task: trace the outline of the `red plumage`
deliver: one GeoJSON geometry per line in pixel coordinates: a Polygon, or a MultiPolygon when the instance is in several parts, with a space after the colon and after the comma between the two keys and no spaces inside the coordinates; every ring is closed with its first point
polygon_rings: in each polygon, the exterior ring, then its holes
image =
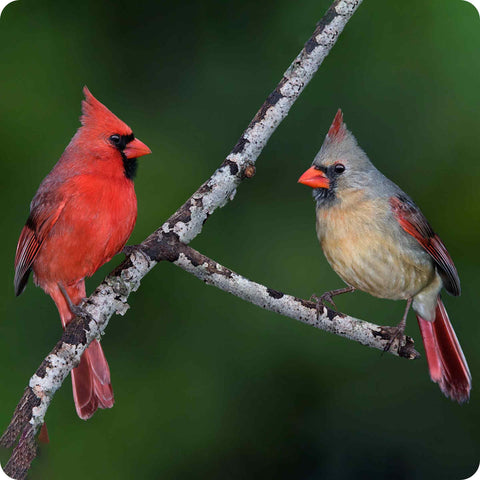
{"type": "Polygon", "coordinates": [[[460,403],[466,402],[469,398],[471,387],[471,375],[467,363],[460,345],[441,299],[439,295],[437,302],[435,320],[432,322],[427,321],[417,314],[417,318],[424,345],[431,378],[434,382],[438,384],[442,392],[447,396],[460,403]]]}
{"type": "MultiPolygon", "coordinates": [[[[150,153],[150,149],[134,136],[131,129],[97,100],[85,87],[85,99],[82,103],[82,124],[53,169],[42,182],[31,204],[30,215],[20,235],[15,260],[15,291],[18,296],[24,289],[29,275],[33,269],[35,283],[51,296],[59,311],[64,328],[74,316],[62,291],[62,286],[73,304],[78,305],[85,296],[84,278],[91,275],[124,247],[134,227],[137,214],[137,205],[133,179],[137,157],[150,153]]],[[[109,369],[99,342],[95,340],[85,352],[78,367],[72,370],[72,378],[75,403],[78,415],[84,419],[91,417],[97,408],[110,408],[114,403],[109,369]]]]}
{"type": "Polygon", "coordinates": [[[341,109],[338,110],[328,132],[328,138],[331,140],[340,141],[344,138],[346,131],[346,127],[343,122],[343,114],[341,109]]]}
{"type": "MultiPolygon", "coordinates": [[[[426,353],[431,379],[438,384],[444,394],[460,403],[468,400],[471,388],[471,375],[464,355],[439,294],[438,293],[434,321],[424,320],[420,314],[416,314],[426,353]]],[[[451,294],[456,296],[460,295],[460,282],[456,268],[446,248],[440,238],[435,233],[423,214],[412,202],[405,198],[391,197],[390,202],[393,212],[400,225],[409,235],[413,236],[434,261],[438,272],[442,279],[444,288],[451,294]]]]}
{"type": "Polygon", "coordinates": [[[395,217],[403,229],[417,240],[422,247],[432,258],[436,264],[443,281],[443,285],[449,293],[455,296],[459,296],[461,292],[460,286],[460,282],[456,268],[446,248],[440,238],[435,233],[425,217],[415,204],[408,199],[400,196],[392,196],[389,201],[395,217]]]}

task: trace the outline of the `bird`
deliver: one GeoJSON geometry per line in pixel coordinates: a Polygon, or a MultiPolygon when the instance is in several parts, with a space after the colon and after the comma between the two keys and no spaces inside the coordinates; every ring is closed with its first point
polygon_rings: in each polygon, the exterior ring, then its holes
{"type": "Polygon", "coordinates": [[[327,292],[319,300],[332,302],[335,295],[360,290],[380,298],[407,301],[406,310],[392,340],[399,334],[403,336],[408,312],[411,306],[416,315],[426,354],[431,380],[437,384],[444,395],[461,404],[469,400],[472,379],[468,365],[441,298],[440,293],[442,288],[455,297],[461,294],[459,277],[451,257],[443,243],[413,200],[374,166],[344,122],[342,112],[339,108],[321,147],[312,164],[297,181],[312,188],[316,205],[316,232],[325,256],[330,265],[348,287],[327,292]]]}
{"type": "MultiPolygon", "coordinates": [[[[83,92],[81,124],[54,167],[41,183],[30,205],[30,213],[18,241],[14,264],[15,268],[14,287],[16,297],[23,292],[32,271],[34,283],[52,298],[58,310],[63,328],[77,315],[82,313],[82,305],[86,297],[85,280],[123,249],[134,228],[137,216],[137,203],[133,180],[137,169],[137,158],[151,153],[151,149],[134,136],[132,129],[92,95],[85,85],[83,92]]],[[[98,408],[111,408],[114,403],[109,367],[99,341],[95,339],[84,352],[77,367],[71,370],[74,402],[79,418],[86,420],[92,416],[98,408]]]]}

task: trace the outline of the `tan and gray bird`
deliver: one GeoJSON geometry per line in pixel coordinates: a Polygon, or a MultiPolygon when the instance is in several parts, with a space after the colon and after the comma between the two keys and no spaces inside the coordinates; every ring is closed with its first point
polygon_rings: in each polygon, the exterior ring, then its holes
{"type": "Polygon", "coordinates": [[[425,348],[431,378],[446,396],[461,403],[469,399],[471,387],[471,376],[467,363],[440,296],[442,288],[452,295],[460,296],[460,281],[454,264],[444,245],[414,202],[397,186],[376,169],[343,122],[342,113],[339,109],[320,150],[310,167],[297,181],[313,188],[313,195],[316,202],[316,223],[317,235],[327,260],[348,287],[330,292],[325,298],[358,289],[380,298],[407,301],[407,307],[398,331],[403,334],[408,311],[411,305],[417,317],[425,348]]]}

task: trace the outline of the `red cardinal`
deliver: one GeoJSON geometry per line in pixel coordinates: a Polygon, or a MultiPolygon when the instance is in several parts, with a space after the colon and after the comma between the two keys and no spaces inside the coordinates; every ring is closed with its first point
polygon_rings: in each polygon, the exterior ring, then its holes
{"type": "MultiPolygon", "coordinates": [[[[132,129],[101,104],[84,86],[85,99],[82,103],[81,125],[53,169],[42,182],[31,203],[29,217],[22,231],[18,242],[15,260],[15,292],[17,296],[24,290],[32,269],[35,283],[51,296],[57,307],[64,328],[80,309],[73,307],[80,304],[86,295],[84,278],[92,275],[101,266],[122,250],[134,227],[137,214],[137,205],[133,179],[137,165],[137,157],[151,153],[150,149],[133,135],[132,129]]],[[[98,408],[112,408],[114,401],[109,368],[99,342],[95,339],[84,353],[78,367],[72,370],[73,395],[77,412],[81,419],[89,419],[98,408]]]]}
{"type": "Polygon", "coordinates": [[[331,299],[332,295],[359,289],[377,297],[398,300],[407,300],[407,308],[396,333],[403,333],[408,311],[411,304],[417,317],[425,348],[431,378],[446,396],[461,403],[468,400],[471,388],[471,377],[468,366],[441,299],[440,292],[442,288],[454,296],[460,295],[460,283],[455,266],[445,247],[417,206],[403,191],[375,168],[344,124],[342,113],[339,109],[324,142],[311,167],[300,177],[299,182],[312,187],[316,205],[317,235],[327,259],[332,267],[349,287],[328,293],[324,298],[331,299]]]}

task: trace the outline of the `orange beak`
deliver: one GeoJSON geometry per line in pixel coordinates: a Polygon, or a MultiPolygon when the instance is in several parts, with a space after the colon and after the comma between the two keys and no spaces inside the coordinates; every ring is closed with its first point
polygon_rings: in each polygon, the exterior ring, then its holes
{"type": "Polygon", "coordinates": [[[135,158],[145,155],[150,154],[151,152],[150,148],[138,139],[135,139],[128,143],[126,147],[123,151],[128,159],[135,158]]]}
{"type": "Polygon", "coordinates": [[[315,167],[311,167],[305,171],[299,179],[298,182],[313,188],[324,188],[329,189],[329,180],[322,171],[315,168],[315,167]]]}

